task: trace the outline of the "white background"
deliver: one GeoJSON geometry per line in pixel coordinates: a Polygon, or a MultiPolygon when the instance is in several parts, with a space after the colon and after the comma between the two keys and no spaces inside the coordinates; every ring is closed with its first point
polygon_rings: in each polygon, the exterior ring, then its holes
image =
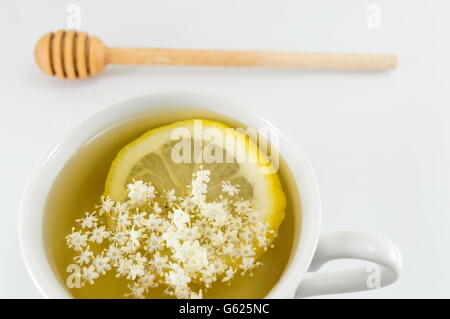
{"type": "MultiPolygon", "coordinates": [[[[17,221],[19,202],[25,181],[37,159],[45,154],[53,143],[80,121],[101,108],[158,88],[180,88],[211,92],[242,102],[272,118],[298,139],[314,166],[322,194],[324,231],[348,229],[366,230],[382,234],[397,243],[403,253],[404,267],[400,281],[383,290],[335,296],[364,298],[449,297],[450,273],[450,127],[450,45],[449,35],[450,25],[448,1],[421,1],[355,0],[333,1],[192,0],[128,1],[0,1],[0,199],[0,298],[35,298],[40,297],[25,269],[18,246],[17,221]],[[65,81],[48,77],[37,68],[33,60],[34,43],[46,32],[66,27],[66,8],[71,2],[81,6],[82,29],[98,36],[111,46],[295,50],[349,52],[393,52],[400,56],[400,64],[396,71],[384,73],[319,72],[308,71],[247,69],[151,67],[109,67],[98,77],[84,81],[65,81]],[[368,29],[366,7],[375,2],[381,9],[381,30],[368,29]]],[[[332,269],[348,265],[344,263],[326,267],[332,269]]]]}

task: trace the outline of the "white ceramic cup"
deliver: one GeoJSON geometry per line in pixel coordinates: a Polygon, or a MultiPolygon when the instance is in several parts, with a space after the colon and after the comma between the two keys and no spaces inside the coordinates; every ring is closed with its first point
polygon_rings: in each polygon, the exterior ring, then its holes
{"type": "Polygon", "coordinates": [[[318,188],[312,168],[300,147],[279,128],[260,115],[246,112],[244,107],[229,101],[199,94],[185,93],[157,93],[122,102],[104,109],[91,116],[76,127],[59,143],[49,153],[36,167],[30,177],[22,197],[19,220],[19,235],[22,254],[27,268],[33,280],[44,297],[51,298],[71,298],[68,292],[57,279],[48,261],[43,242],[43,222],[44,208],[49,191],[59,172],[70,158],[82,145],[105,129],[128,117],[158,109],[165,108],[170,112],[170,107],[182,107],[203,109],[225,115],[253,128],[267,128],[279,133],[278,151],[286,162],[294,176],[301,199],[301,211],[294,213],[301,214],[301,218],[295,218],[297,224],[295,241],[289,264],[281,278],[266,297],[271,298],[293,298],[367,290],[387,286],[398,279],[401,266],[401,255],[397,247],[390,241],[375,235],[363,232],[346,231],[320,234],[321,218],[321,208],[318,188]],[[334,259],[357,259],[367,261],[371,266],[336,272],[319,272],[322,265],[334,259]],[[378,280],[372,276],[379,276],[378,280]]]}

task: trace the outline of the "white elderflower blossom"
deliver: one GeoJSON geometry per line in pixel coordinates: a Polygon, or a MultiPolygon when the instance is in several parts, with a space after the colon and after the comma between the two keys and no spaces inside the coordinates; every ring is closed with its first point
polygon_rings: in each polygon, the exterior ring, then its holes
{"type": "Polygon", "coordinates": [[[124,213],[119,213],[119,215],[117,217],[117,226],[120,228],[125,228],[131,225],[131,221],[128,212],[122,212],[124,213]]]}
{"type": "Polygon", "coordinates": [[[223,254],[231,256],[234,256],[236,252],[236,248],[235,248],[233,243],[230,242],[223,246],[222,245],[222,250],[223,254]]]}
{"type": "Polygon", "coordinates": [[[210,264],[209,266],[204,269],[205,270],[200,271],[202,275],[202,280],[206,287],[209,288],[211,285],[216,279],[216,270],[213,264],[210,264]]]}
{"type": "Polygon", "coordinates": [[[222,203],[205,203],[201,209],[201,213],[206,217],[213,220],[219,224],[224,224],[227,220],[228,214],[222,203]]]}
{"type": "Polygon", "coordinates": [[[129,241],[133,247],[133,249],[136,249],[140,247],[140,239],[144,236],[142,235],[143,231],[142,229],[136,229],[135,231],[135,226],[133,226],[132,229],[126,231],[129,241]]]}
{"type": "Polygon", "coordinates": [[[144,275],[145,273],[145,267],[143,264],[139,263],[133,263],[129,266],[127,279],[135,280],[137,278],[135,277],[140,277],[144,275]]]}
{"type": "Polygon", "coordinates": [[[140,299],[144,299],[145,297],[144,295],[145,289],[146,288],[138,283],[131,283],[133,284],[128,284],[127,287],[129,288],[130,292],[124,295],[127,296],[125,297],[132,296],[133,298],[140,299]]]}
{"type": "Polygon", "coordinates": [[[249,245],[245,245],[241,246],[240,251],[240,255],[243,256],[248,257],[255,256],[255,254],[254,247],[252,245],[248,244],[249,245]]]}
{"type": "Polygon", "coordinates": [[[208,189],[211,172],[200,167],[194,174],[188,193],[184,196],[177,195],[173,189],[159,194],[151,183],[136,181],[127,185],[128,199],[122,202],[101,196],[97,213],[85,213],[83,217],[77,220],[80,229],[74,229],[66,238],[67,246],[79,253],[72,259],[83,268],[80,274],[83,284],[87,282],[92,283],[101,275],[113,270],[116,277],[122,277],[131,282],[127,285],[129,292],[125,296],[144,298],[149,289],[163,285],[167,294],[180,298],[203,298],[203,294],[217,281],[228,282],[238,274],[251,273],[261,263],[256,260],[256,250],[260,247],[267,250],[275,233],[262,221],[260,213],[254,210],[252,202],[235,198],[239,193],[239,185],[233,185],[228,181],[221,182],[221,189],[227,198],[219,194],[217,200],[213,202],[207,201],[208,189]],[[99,246],[92,250],[87,245],[88,241],[99,246]]]}
{"type": "Polygon", "coordinates": [[[180,205],[185,211],[190,212],[195,206],[195,204],[191,198],[187,197],[182,200],[180,205]]]}
{"type": "Polygon", "coordinates": [[[150,230],[157,230],[160,226],[163,220],[155,214],[150,214],[147,219],[146,218],[143,222],[143,226],[144,226],[150,230]]]}
{"type": "Polygon", "coordinates": [[[85,217],[81,219],[77,219],[76,221],[80,223],[82,227],[82,228],[86,228],[89,229],[93,227],[95,227],[94,226],[98,220],[94,215],[96,214],[94,213],[85,212],[85,217]]]}
{"type": "Polygon", "coordinates": [[[173,257],[177,260],[185,264],[190,271],[196,271],[200,270],[208,265],[208,258],[206,250],[202,247],[197,240],[192,242],[186,241],[182,244],[180,246],[174,253],[173,257]]]}
{"type": "Polygon", "coordinates": [[[252,210],[251,205],[252,204],[248,201],[241,200],[234,203],[235,211],[240,214],[244,214],[248,213],[252,210]]]}
{"type": "Polygon", "coordinates": [[[152,234],[151,234],[149,239],[146,241],[147,251],[151,253],[155,251],[160,251],[164,249],[164,240],[158,235],[154,233],[152,234]]]}
{"type": "Polygon", "coordinates": [[[140,285],[145,289],[157,287],[158,285],[158,283],[156,281],[156,275],[149,273],[147,273],[145,274],[139,278],[138,283],[140,285]]]}
{"type": "Polygon", "coordinates": [[[112,241],[117,243],[120,246],[124,245],[128,240],[128,237],[126,232],[124,231],[118,231],[113,233],[111,239],[112,241]]]}
{"type": "Polygon", "coordinates": [[[171,270],[165,274],[165,277],[166,281],[169,285],[169,286],[173,287],[178,290],[184,290],[189,282],[191,281],[191,279],[186,273],[184,269],[178,264],[171,264],[171,270]]]}
{"type": "Polygon", "coordinates": [[[80,255],[74,257],[74,261],[79,264],[81,265],[90,263],[92,256],[93,258],[94,253],[91,251],[89,246],[83,251],[81,251],[80,255]]]}
{"type": "Polygon", "coordinates": [[[160,207],[158,202],[155,202],[153,206],[153,210],[156,214],[160,214],[162,212],[162,208],[160,207]]]}
{"type": "Polygon", "coordinates": [[[105,257],[98,255],[100,256],[96,256],[92,262],[92,263],[95,268],[97,273],[104,274],[108,271],[111,270],[111,266],[109,263],[111,258],[109,257],[105,257]]]}
{"type": "Polygon", "coordinates": [[[113,210],[116,214],[120,214],[127,213],[129,209],[128,203],[126,202],[116,202],[114,207],[113,210]]]}
{"type": "Polygon", "coordinates": [[[104,241],[102,240],[109,237],[109,232],[105,230],[105,227],[107,226],[99,226],[101,227],[96,227],[92,230],[91,235],[89,239],[89,241],[94,242],[98,243],[96,244],[100,244],[104,241]]]}
{"type": "Polygon", "coordinates": [[[136,227],[142,227],[144,223],[145,219],[145,217],[147,214],[145,211],[144,212],[138,213],[135,214],[131,216],[133,223],[136,227]]]}
{"type": "Polygon", "coordinates": [[[79,251],[83,247],[87,246],[87,235],[83,234],[79,231],[74,232],[74,228],[71,234],[66,237],[67,243],[69,247],[69,248],[73,248],[75,251],[79,251]]]}
{"type": "Polygon", "coordinates": [[[140,252],[137,253],[133,256],[130,257],[136,262],[141,264],[145,264],[147,262],[147,258],[143,256],[142,256],[140,252]]]}
{"type": "Polygon", "coordinates": [[[143,181],[139,180],[133,183],[128,185],[128,197],[133,204],[137,206],[139,206],[143,204],[147,201],[153,199],[155,196],[155,188],[150,184],[145,184],[143,181]]]}
{"type": "Polygon", "coordinates": [[[208,170],[202,170],[201,166],[200,170],[195,173],[194,176],[195,177],[191,185],[191,198],[194,203],[198,205],[200,205],[206,200],[206,196],[205,195],[207,192],[207,183],[209,182],[210,178],[209,179],[210,171],[208,170]]]}
{"type": "Polygon", "coordinates": [[[122,254],[121,250],[112,244],[111,244],[107,250],[106,251],[106,256],[110,258],[113,263],[117,263],[123,257],[122,254]]]}
{"type": "Polygon", "coordinates": [[[101,209],[99,211],[100,216],[104,214],[108,214],[113,210],[115,203],[111,198],[103,196],[101,196],[100,200],[101,204],[96,207],[101,209]]]}
{"type": "Polygon", "coordinates": [[[123,254],[128,255],[132,254],[132,253],[136,252],[136,250],[140,247],[135,246],[132,242],[133,241],[127,241],[125,245],[123,245],[120,249],[123,254]]]}
{"type": "Polygon", "coordinates": [[[239,186],[237,185],[233,185],[228,181],[223,181],[222,184],[222,192],[226,193],[230,196],[232,197],[238,194],[239,192],[239,186]]]}
{"type": "Polygon", "coordinates": [[[231,280],[233,277],[235,272],[232,267],[228,267],[228,268],[225,273],[225,276],[223,277],[222,282],[225,282],[231,280]]]}
{"type": "Polygon", "coordinates": [[[208,183],[210,180],[210,170],[203,170],[203,167],[200,167],[200,170],[195,173],[195,181],[206,183],[208,183]]]}
{"type": "Polygon", "coordinates": [[[174,189],[172,189],[167,191],[166,192],[166,197],[168,206],[171,207],[173,204],[177,199],[176,193],[174,189]]]}
{"type": "Polygon", "coordinates": [[[150,262],[150,264],[155,270],[157,274],[162,275],[167,266],[168,258],[167,256],[161,256],[159,252],[157,252],[153,255],[153,259],[150,262]]]}
{"type": "Polygon", "coordinates": [[[99,277],[99,274],[95,271],[95,267],[92,265],[88,266],[90,267],[83,267],[82,273],[82,277],[83,279],[91,284],[93,284],[95,279],[99,277]]]}
{"type": "Polygon", "coordinates": [[[241,270],[242,268],[242,273],[244,274],[248,271],[252,270],[253,269],[260,264],[254,261],[256,260],[252,257],[245,257],[243,258],[242,259],[242,263],[240,266],[241,270]]]}
{"type": "Polygon", "coordinates": [[[197,226],[191,226],[193,227],[185,228],[183,230],[183,238],[187,241],[194,241],[200,238],[201,237],[201,233],[199,227],[197,226]]]}
{"type": "Polygon", "coordinates": [[[132,266],[133,262],[133,260],[131,259],[126,259],[122,258],[124,259],[119,259],[118,266],[117,264],[116,270],[117,272],[116,277],[121,277],[128,276],[130,267],[132,266]]]}
{"type": "Polygon", "coordinates": [[[209,237],[213,246],[220,247],[221,247],[226,240],[226,238],[223,233],[223,232],[219,230],[218,232],[212,233],[210,237],[209,237]]]}
{"type": "Polygon", "coordinates": [[[177,228],[182,228],[187,223],[189,223],[190,219],[188,214],[184,211],[181,209],[174,209],[173,212],[172,217],[172,221],[177,228]]]}
{"type": "Polygon", "coordinates": [[[203,299],[203,294],[201,289],[198,293],[192,292],[191,291],[190,299],[203,299]]]}
{"type": "Polygon", "coordinates": [[[162,237],[165,241],[165,245],[169,248],[175,250],[180,246],[180,241],[175,234],[177,233],[175,229],[171,228],[167,230],[169,231],[162,234],[162,237]]]}

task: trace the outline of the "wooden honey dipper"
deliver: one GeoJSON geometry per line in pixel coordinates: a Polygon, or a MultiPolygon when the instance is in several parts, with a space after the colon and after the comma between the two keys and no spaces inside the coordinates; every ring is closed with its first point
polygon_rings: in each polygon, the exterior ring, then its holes
{"type": "Polygon", "coordinates": [[[107,48],[100,39],[94,36],[89,37],[85,32],[59,30],[55,33],[51,32],[43,36],[36,45],[35,52],[35,58],[38,65],[45,73],[65,79],[86,78],[100,73],[104,68],[106,64],[135,65],[221,66],[258,67],[283,67],[313,69],[359,70],[386,70],[395,68],[397,64],[397,56],[390,54],[356,54],[322,53],[285,52],[277,51],[245,51],[174,49],[128,48],[107,48]]]}

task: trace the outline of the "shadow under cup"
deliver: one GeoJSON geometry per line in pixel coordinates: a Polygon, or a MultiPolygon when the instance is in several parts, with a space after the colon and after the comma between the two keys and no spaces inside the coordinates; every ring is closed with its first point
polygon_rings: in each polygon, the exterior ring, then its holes
{"type": "MultiPolygon", "coordinates": [[[[43,228],[45,251],[53,272],[69,295],[78,298],[123,298],[128,291],[127,286],[129,281],[124,278],[116,278],[113,270],[97,279],[94,285],[87,284],[83,287],[70,289],[65,285],[68,274],[66,267],[73,262],[74,252],[66,247],[65,238],[75,225],[75,220],[82,217],[86,211],[92,211],[103,192],[106,177],[112,161],[121,148],[150,129],[181,120],[200,118],[221,121],[235,128],[247,128],[244,124],[218,113],[204,109],[176,107],[167,106],[141,112],[128,117],[106,128],[86,141],[70,158],[58,174],[52,185],[46,201],[43,228]]],[[[301,209],[299,193],[294,178],[281,156],[278,171],[287,200],[286,215],[274,243],[274,248],[268,250],[261,258],[262,265],[255,270],[252,275],[237,276],[228,283],[217,282],[204,294],[204,298],[264,298],[277,283],[290,264],[292,255],[298,244],[301,220],[301,209]]],[[[150,289],[147,298],[169,298],[162,287],[150,289]]]]}

